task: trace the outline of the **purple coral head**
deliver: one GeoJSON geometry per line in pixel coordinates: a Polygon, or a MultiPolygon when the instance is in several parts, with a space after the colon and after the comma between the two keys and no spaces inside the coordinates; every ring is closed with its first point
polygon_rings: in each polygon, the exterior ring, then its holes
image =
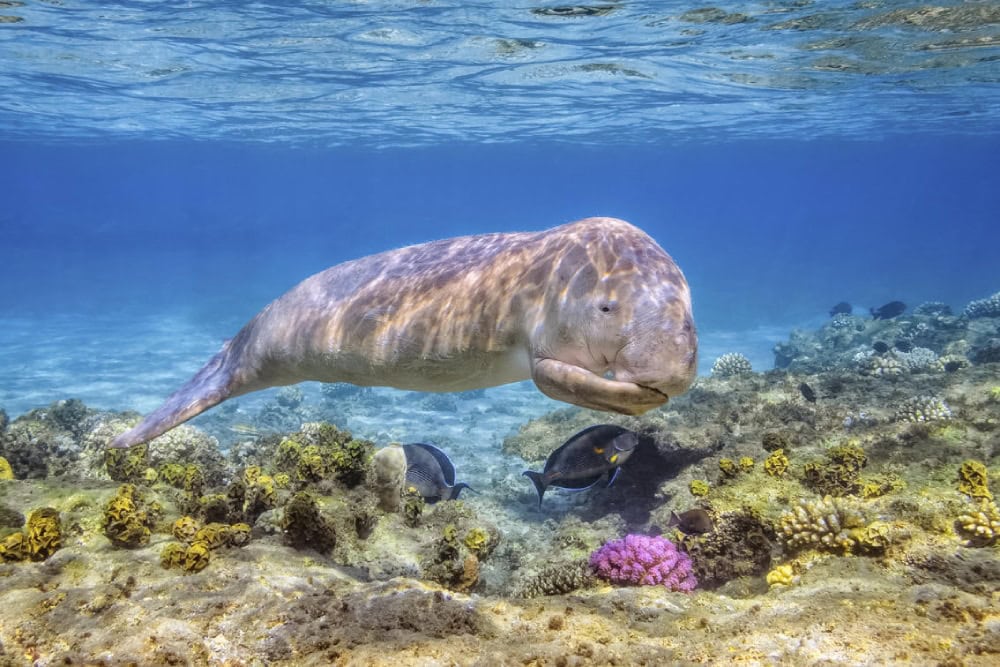
{"type": "Polygon", "coordinates": [[[645,585],[665,585],[669,590],[689,592],[698,584],[693,573],[690,557],[668,539],[658,536],[631,534],[622,539],[609,541],[590,555],[590,565],[598,577],[617,584],[645,585]]]}

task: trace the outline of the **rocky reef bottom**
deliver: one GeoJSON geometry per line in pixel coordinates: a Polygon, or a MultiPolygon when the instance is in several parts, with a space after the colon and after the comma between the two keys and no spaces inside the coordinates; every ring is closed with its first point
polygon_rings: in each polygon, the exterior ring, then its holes
{"type": "Polygon", "coordinates": [[[130,552],[75,539],[44,563],[4,567],[0,665],[522,665],[794,664],[913,664],[996,665],[1000,634],[997,588],[1000,572],[995,553],[957,549],[910,554],[907,564],[888,567],[852,557],[831,558],[811,569],[795,586],[741,598],[704,590],[688,595],[650,587],[614,589],[600,588],[573,594],[526,600],[455,593],[408,578],[363,583],[324,560],[273,544],[255,544],[223,557],[200,575],[176,576],[158,565],[159,543],[130,552]]]}
{"type": "MultiPolygon", "coordinates": [[[[726,355],[684,395],[638,418],[567,408],[526,420],[496,448],[459,436],[445,443],[462,480],[473,486],[458,499],[433,502],[405,484],[399,448],[314,420],[280,433],[241,427],[226,448],[201,429],[185,425],[132,450],[105,450],[110,439],[139,420],[136,414],[98,411],[70,399],[10,419],[0,410],[0,665],[643,665],[678,664],[819,665],[994,665],[1000,661],[1000,515],[994,495],[1000,468],[1000,362],[988,353],[1000,338],[1000,317],[948,318],[927,307],[907,322],[836,318],[816,334],[799,333],[775,352],[788,366],[760,374],[736,354],[726,355]],[[632,431],[638,438],[614,483],[574,493],[554,487],[540,500],[521,470],[541,470],[548,455],[581,430],[603,422],[632,431]],[[911,348],[910,332],[928,346],[911,348]]],[[[337,386],[337,404],[370,400],[337,386]]],[[[299,399],[274,409],[285,417],[302,413],[299,399]]]]}

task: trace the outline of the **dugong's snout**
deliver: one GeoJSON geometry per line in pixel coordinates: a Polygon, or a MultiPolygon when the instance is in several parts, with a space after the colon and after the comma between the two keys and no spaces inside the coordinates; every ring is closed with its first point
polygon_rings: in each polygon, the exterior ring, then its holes
{"type": "Polygon", "coordinates": [[[668,327],[651,335],[637,335],[619,352],[614,361],[612,372],[616,380],[631,383],[652,389],[670,398],[684,393],[695,379],[697,370],[697,336],[690,319],[686,318],[683,325],[672,331],[668,327]]]}

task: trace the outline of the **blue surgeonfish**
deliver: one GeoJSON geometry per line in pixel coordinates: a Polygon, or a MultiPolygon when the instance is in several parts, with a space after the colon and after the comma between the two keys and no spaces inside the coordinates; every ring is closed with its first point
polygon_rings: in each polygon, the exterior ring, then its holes
{"type": "Polygon", "coordinates": [[[424,443],[402,444],[406,459],[405,490],[422,496],[428,503],[434,503],[440,500],[451,500],[458,499],[460,491],[464,488],[472,488],[464,482],[455,483],[455,468],[449,457],[440,449],[433,445],[424,443]]]}
{"type": "Polygon", "coordinates": [[[604,424],[589,427],[577,433],[549,456],[541,473],[529,470],[521,473],[530,479],[536,488],[540,507],[545,490],[550,486],[574,490],[581,490],[589,488],[606,478],[606,486],[610,486],[615,479],[621,466],[631,455],[638,443],[638,434],[619,426],[604,424]]]}

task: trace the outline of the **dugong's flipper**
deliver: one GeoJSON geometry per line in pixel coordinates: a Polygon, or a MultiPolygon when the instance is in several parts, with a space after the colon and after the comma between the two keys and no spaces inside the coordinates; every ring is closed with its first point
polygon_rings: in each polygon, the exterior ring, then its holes
{"type": "Polygon", "coordinates": [[[125,448],[148,441],[154,438],[229,398],[232,392],[232,371],[227,363],[229,343],[196,373],[196,375],[166,400],[162,406],[148,416],[135,427],[114,439],[108,446],[114,448],[125,448]]]}

